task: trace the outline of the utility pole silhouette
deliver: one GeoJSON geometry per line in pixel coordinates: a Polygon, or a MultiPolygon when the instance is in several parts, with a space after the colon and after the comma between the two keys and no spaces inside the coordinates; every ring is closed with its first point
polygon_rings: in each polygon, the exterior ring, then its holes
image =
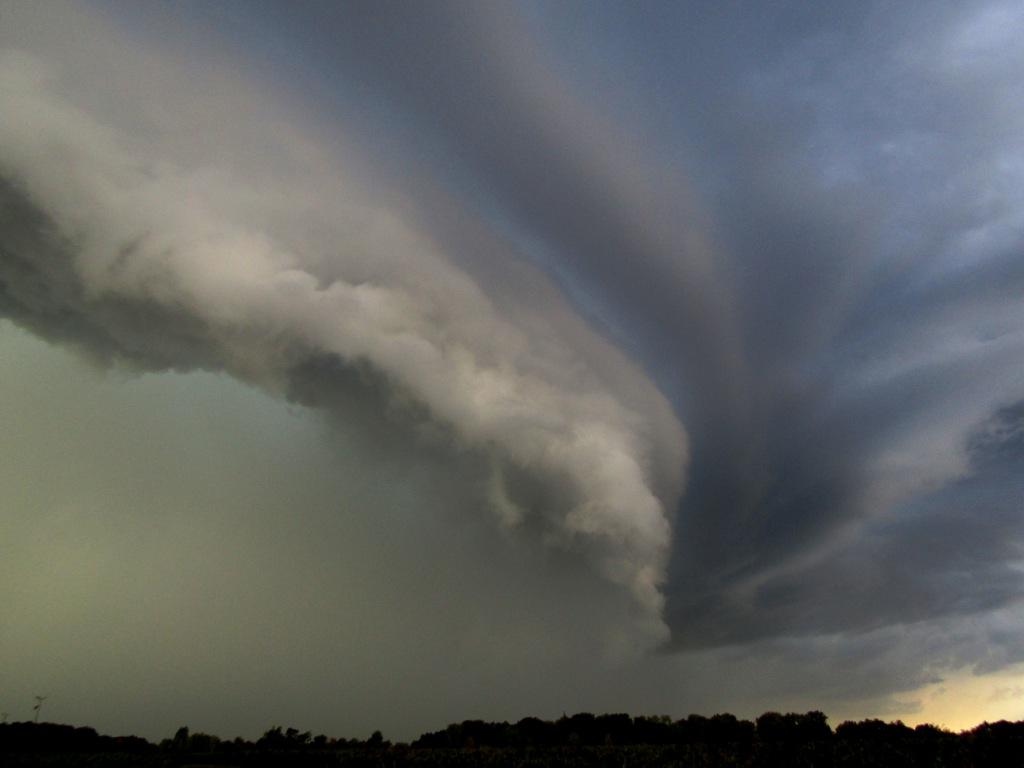
{"type": "Polygon", "coordinates": [[[33,707],[35,714],[34,722],[38,723],[38,721],[43,702],[49,697],[47,696],[39,696],[35,696],[36,703],[33,707]]]}

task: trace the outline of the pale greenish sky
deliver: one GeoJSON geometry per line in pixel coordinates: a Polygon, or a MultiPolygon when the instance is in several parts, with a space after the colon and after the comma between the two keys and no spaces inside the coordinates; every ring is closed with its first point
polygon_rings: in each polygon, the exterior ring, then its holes
{"type": "Polygon", "coordinates": [[[0,325],[0,482],[5,490],[0,517],[0,578],[8,595],[0,624],[0,655],[4,660],[1,708],[19,718],[35,693],[48,694],[47,715],[55,719],[159,737],[180,720],[220,734],[256,735],[254,723],[287,722],[336,734],[358,735],[379,728],[406,738],[449,717],[539,711],[552,715],[594,694],[595,684],[573,677],[603,653],[598,639],[622,610],[589,589],[585,570],[551,560],[496,530],[489,519],[465,512],[467,495],[451,467],[428,455],[393,456],[383,463],[358,459],[359,435],[329,430],[309,411],[274,400],[223,376],[200,373],[135,375],[121,370],[101,371],[69,351],[48,345],[3,321],[0,325]]]}

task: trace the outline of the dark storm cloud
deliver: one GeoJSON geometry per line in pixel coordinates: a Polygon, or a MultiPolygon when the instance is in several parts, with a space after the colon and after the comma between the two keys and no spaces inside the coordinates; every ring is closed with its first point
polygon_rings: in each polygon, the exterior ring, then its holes
{"type": "Polygon", "coordinates": [[[777,636],[829,635],[853,629],[860,632],[954,616],[974,616],[1016,604],[1021,598],[1021,576],[1018,564],[1024,552],[1024,522],[1019,511],[1024,492],[1024,452],[1020,441],[1021,406],[1000,410],[970,441],[971,464],[966,474],[936,492],[920,494],[877,520],[867,522],[853,539],[834,548],[825,558],[770,578],[739,596],[746,604],[730,604],[727,592],[690,609],[690,633],[706,642],[728,642],[731,638],[722,628],[745,638],[762,639],[777,636]]]}
{"type": "Polygon", "coordinates": [[[721,206],[731,253],[746,264],[741,292],[746,354],[758,376],[747,396],[758,405],[746,439],[763,445],[747,471],[728,454],[715,458],[731,467],[720,486],[703,491],[699,477],[701,439],[694,437],[694,479],[686,502],[715,509],[698,528],[700,547],[679,538],[670,609],[681,645],[866,629],[951,615],[972,615],[1014,602],[1019,595],[1020,488],[965,460],[971,433],[1021,396],[1021,313],[1016,301],[1022,287],[1019,173],[1007,159],[1019,156],[1019,146],[1005,137],[990,144],[993,123],[1020,126],[1020,115],[1004,115],[1006,93],[998,85],[1007,69],[1021,68],[999,41],[975,41],[984,53],[977,72],[955,60],[965,30],[991,9],[869,13],[853,31],[823,28],[816,38],[780,40],[788,52],[745,84],[756,89],[751,130],[768,134],[766,143],[750,143],[721,206]]]}
{"type": "Polygon", "coordinates": [[[452,3],[416,10],[390,5],[324,10],[315,19],[286,19],[291,34],[385,105],[388,116],[416,133],[416,145],[486,211],[534,246],[534,259],[561,279],[591,318],[644,362],[676,402],[693,442],[689,486],[676,521],[669,613],[677,646],[688,647],[851,631],[989,612],[1019,597],[1020,486],[969,458],[971,435],[1024,395],[1020,298],[1023,288],[1020,109],[1021,60],[1006,30],[1020,28],[1020,15],[1011,5],[934,3],[898,8],[872,3],[802,8],[648,6],[544,9],[530,21],[510,7],[452,3]],[[678,146],[653,129],[651,147],[611,126],[616,97],[687,133],[678,146]],[[587,47],[614,52],[588,79],[571,68],[600,60],[587,47]],[[689,162],[658,168],[651,160],[659,151],[689,162]],[[652,92],[627,95],[631,84],[652,87],[652,92]],[[582,80],[592,87],[581,94],[568,85],[582,80]],[[547,51],[538,39],[567,48],[547,51]]]}

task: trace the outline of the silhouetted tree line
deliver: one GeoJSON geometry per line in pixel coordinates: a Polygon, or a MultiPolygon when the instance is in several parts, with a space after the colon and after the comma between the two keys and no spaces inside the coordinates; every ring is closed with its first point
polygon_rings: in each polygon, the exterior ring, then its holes
{"type": "Polygon", "coordinates": [[[113,737],[99,734],[92,728],[49,723],[16,722],[0,724],[0,753],[24,752],[139,753],[156,751],[157,747],[145,739],[137,736],[123,736],[113,737]]]}
{"type": "Polygon", "coordinates": [[[693,715],[677,721],[665,716],[633,717],[626,714],[577,714],[550,721],[529,717],[515,723],[468,720],[421,736],[410,744],[390,744],[378,730],[365,740],[336,738],[275,726],[254,742],[239,738],[228,740],[183,728],[157,745],[137,736],[106,737],[89,728],[30,722],[0,724],[0,765],[11,768],[121,765],[142,768],[173,768],[189,765],[259,768],[281,766],[304,768],[400,768],[404,766],[512,766],[519,768],[574,767],[615,768],[652,766],[773,768],[779,766],[842,768],[885,766],[976,768],[1024,767],[1024,722],[985,723],[960,735],[927,724],[911,728],[900,722],[888,723],[878,720],[843,723],[832,731],[823,712],[765,714],[751,722],[726,713],[708,717],[693,715]]]}

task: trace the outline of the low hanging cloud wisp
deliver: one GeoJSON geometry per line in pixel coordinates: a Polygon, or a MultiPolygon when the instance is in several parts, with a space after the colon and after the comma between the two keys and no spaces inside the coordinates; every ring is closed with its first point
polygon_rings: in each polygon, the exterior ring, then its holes
{"type": "Polygon", "coordinates": [[[620,355],[616,377],[606,377],[553,326],[543,338],[508,317],[426,237],[392,213],[369,204],[317,200],[332,227],[315,258],[291,249],[273,226],[288,215],[287,191],[254,189],[214,163],[186,166],[135,136],[127,137],[87,108],[62,96],[48,62],[10,51],[0,63],[0,313],[46,337],[83,347],[101,359],[126,362],[144,369],[219,369],[283,396],[294,392],[294,380],[309,362],[329,357],[346,366],[370,368],[395,396],[413,403],[461,444],[487,456],[495,472],[487,485],[495,509],[506,522],[540,521],[545,539],[582,552],[607,579],[630,590],[639,609],[637,624],[644,646],[666,640],[661,593],[671,539],[668,515],[678,498],[678,479],[659,485],[652,477],[680,476],[684,449],[682,429],[652,385],[620,355]],[[529,494],[507,480],[510,476],[529,479],[529,494]],[[673,472],[654,470],[667,457],[673,472]]]}

